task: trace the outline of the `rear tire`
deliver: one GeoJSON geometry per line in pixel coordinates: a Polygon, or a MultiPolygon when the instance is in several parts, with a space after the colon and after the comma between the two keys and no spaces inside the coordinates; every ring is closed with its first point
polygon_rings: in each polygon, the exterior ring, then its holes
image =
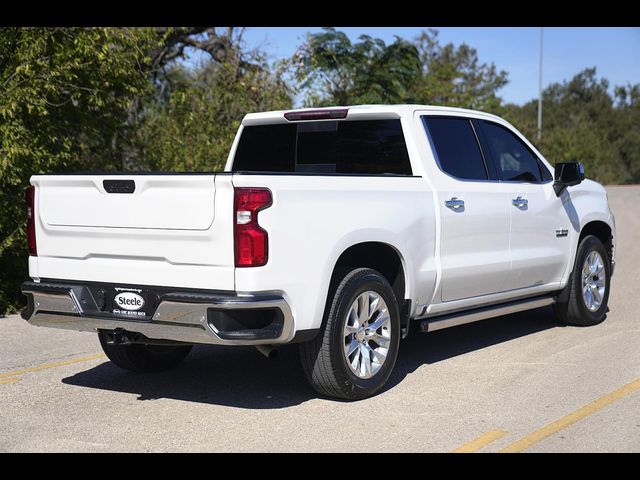
{"type": "Polygon", "coordinates": [[[192,349],[192,345],[178,346],[148,345],[140,344],[107,344],[108,332],[101,330],[98,334],[100,343],[104,352],[113,363],[122,369],[134,372],[143,372],[148,373],[165,371],[174,367],[181,363],[187,356],[192,349]]]}
{"type": "Polygon", "coordinates": [[[385,385],[394,367],[398,352],[400,336],[400,315],[395,295],[386,278],[376,271],[368,268],[359,268],[346,272],[345,276],[339,276],[330,289],[322,328],[316,338],[300,345],[300,356],[305,376],[316,391],[327,396],[351,400],[362,399],[373,395],[385,385]]]}
{"type": "Polygon", "coordinates": [[[598,324],[605,320],[610,289],[611,269],[610,259],[602,242],[595,235],[587,235],[581,241],[577,250],[574,268],[570,275],[567,300],[559,302],[554,305],[554,310],[559,320],[567,325],[580,326],[590,326],[598,324]]]}

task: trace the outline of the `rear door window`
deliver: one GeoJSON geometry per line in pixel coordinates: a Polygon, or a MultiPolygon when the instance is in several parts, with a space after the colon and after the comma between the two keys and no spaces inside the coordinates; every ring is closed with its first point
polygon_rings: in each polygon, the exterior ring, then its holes
{"type": "Polygon", "coordinates": [[[488,174],[482,153],[470,120],[465,118],[423,116],[422,120],[426,129],[439,166],[444,172],[456,178],[466,180],[488,180],[488,174]]]}
{"type": "Polygon", "coordinates": [[[317,121],[282,124],[248,126],[244,127],[236,152],[233,164],[233,172],[276,172],[336,174],[378,174],[413,175],[400,120],[386,120],[344,121],[317,121]]]}

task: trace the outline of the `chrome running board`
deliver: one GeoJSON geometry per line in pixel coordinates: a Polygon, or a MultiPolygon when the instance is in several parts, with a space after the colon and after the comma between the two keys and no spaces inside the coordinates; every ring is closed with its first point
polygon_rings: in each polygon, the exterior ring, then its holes
{"type": "Polygon", "coordinates": [[[429,332],[487,319],[551,305],[556,302],[556,295],[552,296],[548,296],[532,298],[473,309],[455,313],[441,315],[425,319],[420,320],[420,332],[429,332]]]}

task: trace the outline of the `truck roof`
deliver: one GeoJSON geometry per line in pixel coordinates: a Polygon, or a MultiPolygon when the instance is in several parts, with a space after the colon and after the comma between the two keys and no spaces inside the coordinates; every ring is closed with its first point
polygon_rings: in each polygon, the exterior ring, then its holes
{"type": "Polygon", "coordinates": [[[290,112],[298,112],[348,109],[348,114],[346,118],[351,119],[357,118],[362,119],[399,118],[412,115],[415,110],[425,110],[436,111],[446,113],[464,113],[484,116],[499,120],[503,120],[495,115],[485,112],[474,110],[434,105],[406,104],[387,105],[377,104],[368,104],[366,105],[340,106],[334,106],[314,108],[302,108],[287,110],[282,110],[254,113],[250,113],[245,116],[242,122],[243,125],[252,125],[268,123],[288,123],[283,114],[290,112]]]}

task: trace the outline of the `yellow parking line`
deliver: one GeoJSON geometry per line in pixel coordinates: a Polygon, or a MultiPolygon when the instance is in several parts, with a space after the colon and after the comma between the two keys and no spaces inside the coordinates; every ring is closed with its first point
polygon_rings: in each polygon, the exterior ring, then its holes
{"type": "Polygon", "coordinates": [[[452,453],[470,453],[475,452],[488,444],[505,436],[508,432],[501,430],[493,430],[483,434],[479,437],[466,443],[452,451],[452,453]]]}
{"type": "MultiPolygon", "coordinates": [[[[81,362],[103,358],[107,358],[103,353],[86,356],[44,364],[34,366],[12,372],[0,373],[0,379],[9,379],[7,378],[27,373],[35,372],[57,367],[75,364],[81,362]]],[[[10,382],[2,382],[6,384],[10,382]]]]}
{"type": "Polygon", "coordinates": [[[4,379],[0,379],[0,385],[5,384],[16,382],[20,380],[19,378],[6,378],[4,379]]]}
{"type": "Polygon", "coordinates": [[[585,406],[567,415],[556,421],[551,423],[513,443],[504,448],[499,452],[503,453],[522,452],[538,442],[584,418],[598,411],[608,405],[640,389],[640,378],[612,392],[605,395],[585,406]]]}

